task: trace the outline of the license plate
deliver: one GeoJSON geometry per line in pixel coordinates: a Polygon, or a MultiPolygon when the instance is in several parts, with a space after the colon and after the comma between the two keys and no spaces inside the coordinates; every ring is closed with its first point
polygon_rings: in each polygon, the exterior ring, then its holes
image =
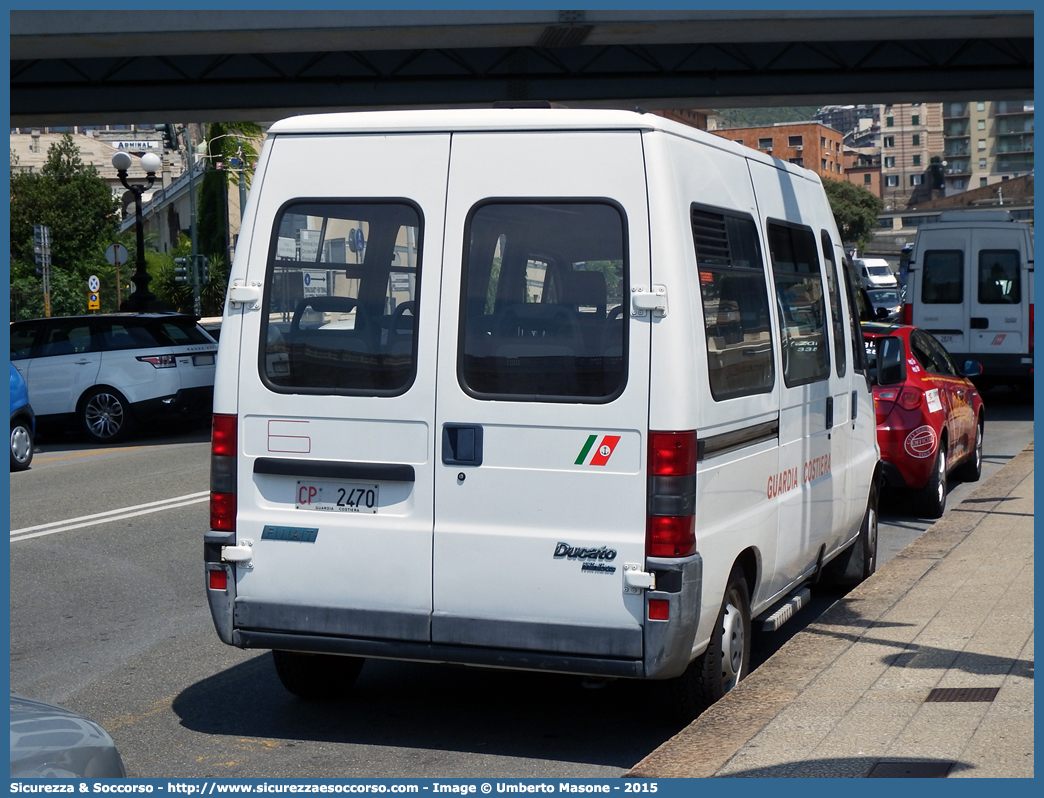
{"type": "Polygon", "coordinates": [[[193,357],[193,362],[194,366],[207,366],[214,365],[215,361],[214,355],[198,355],[193,357]]]}
{"type": "Polygon", "coordinates": [[[297,509],[354,513],[366,513],[377,514],[379,485],[357,483],[304,480],[298,480],[296,488],[295,505],[297,509]]]}

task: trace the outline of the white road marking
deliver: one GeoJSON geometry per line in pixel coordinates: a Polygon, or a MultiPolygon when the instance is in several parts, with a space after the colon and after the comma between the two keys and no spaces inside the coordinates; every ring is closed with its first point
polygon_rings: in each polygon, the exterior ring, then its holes
{"type": "Polygon", "coordinates": [[[113,510],[86,516],[11,531],[10,536],[11,542],[59,533],[147,514],[208,501],[210,494],[209,490],[177,497],[113,510]]]}

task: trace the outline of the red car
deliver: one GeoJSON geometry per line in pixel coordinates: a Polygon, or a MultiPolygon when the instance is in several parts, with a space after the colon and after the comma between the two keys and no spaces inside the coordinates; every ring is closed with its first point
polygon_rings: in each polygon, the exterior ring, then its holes
{"type": "Polygon", "coordinates": [[[976,482],[981,474],[984,421],[984,405],[975,387],[968,378],[980,374],[982,369],[978,362],[968,361],[960,368],[940,343],[924,330],[913,326],[863,322],[862,328],[873,384],[878,436],[887,487],[911,489],[917,493],[923,513],[929,518],[940,518],[945,508],[948,480],[951,475],[964,481],[976,482]]]}

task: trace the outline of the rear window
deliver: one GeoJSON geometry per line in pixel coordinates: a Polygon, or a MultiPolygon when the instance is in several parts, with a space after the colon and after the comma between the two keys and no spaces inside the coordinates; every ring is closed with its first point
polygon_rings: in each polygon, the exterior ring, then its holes
{"type": "Polygon", "coordinates": [[[469,215],[465,232],[466,250],[462,286],[460,347],[458,353],[459,380],[465,391],[478,398],[542,401],[609,401],[622,391],[626,380],[626,308],[623,300],[628,294],[626,227],[622,211],[611,202],[583,201],[531,202],[497,201],[478,205],[469,215]]]}
{"type": "Polygon", "coordinates": [[[978,292],[978,301],[982,304],[1017,304],[1021,302],[1020,267],[1019,253],[1015,250],[982,250],[979,255],[978,292]]]}
{"type": "Polygon", "coordinates": [[[415,376],[417,339],[415,326],[420,272],[421,212],[405,200],[349,201],[300,201],[288,203],[276,219],[266,277],[259,367],[263,380],[276,391],[338,394],[393,395],[407,391],[415,376]]]}
{"type": "Polygon", "coordinates": [[[158,340],[172,346],[178,346],[198,344],[213,344],[212,339],[191,319],[163,319],[148,326],[158,340]]]}
{"type": "Polygon", "coordinates": [[[921,293],[921,301],[926,304],[959,304],[963,302],[963,287],[964,277],[963,254],[960,250],[940,250],[926,252],[923,261],[923,273],[921,293]]]}

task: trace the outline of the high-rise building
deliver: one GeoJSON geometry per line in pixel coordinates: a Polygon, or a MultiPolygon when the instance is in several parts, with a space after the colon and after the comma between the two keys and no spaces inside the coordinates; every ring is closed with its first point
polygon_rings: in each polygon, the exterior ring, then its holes
{"type": "Polygon", "coordinates": [[[915,202],[929,199],[932,188],[929,169],[933,157],[940,158],[943,152],[942,103],[884,104],[880,109],[881,127],[881,194],[886,210],[900,210],[915,202]]]}
{"type": "Polygon", "coordinates": [[[964,191],[992,185],[1033,172],[1033,145],[1034,109],[1032,101],[972,102],[948,102],[943,105],[945,195],[949,196],[964,191]]]}

